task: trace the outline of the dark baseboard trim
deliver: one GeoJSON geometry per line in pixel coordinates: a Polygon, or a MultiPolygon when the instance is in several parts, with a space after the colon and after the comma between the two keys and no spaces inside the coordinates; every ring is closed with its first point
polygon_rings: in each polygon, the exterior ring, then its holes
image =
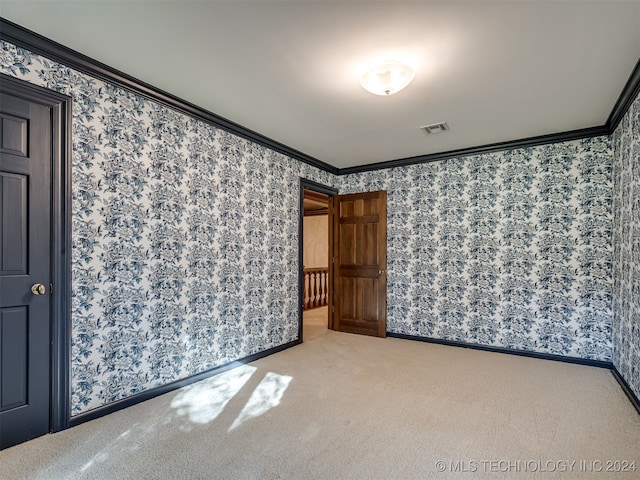
{"type": "MultiPolygon", "coordinates": [[[[297,340],[244,358],[186,378],[173,382],[109,404],[72,417],[69,422],[69,427],[73,427],[129,407],[191,384],[221,373],[242,364],[246,364],[301,344],[301,340],[297,340]]],[[[388,337],[463,348],[535,358],[609,369],[636,410],[640,413],[640,401],[627,383],[612,363],[608,362],[532,352],[486,346],[446,340],[387,332],[388,337]]]]}
{"type": "Polygon", "coordinates": [[[636,395],[617,369],[612,362],[594,360],[532,352],[473,344],[455,341],[401,334],[391,332],[387,332],[388,337],[410,340],[449,346],[465,348],[490,352],[507,354],[527,357],[545,360],[557,361],[594,367],[608,369],[620,385],[623,391],[639,414],[640,414],[640,400],[636,395]]]}
{"type": "Polygon", "coordinates": [[[500,353],[546,360],[558,361],[562,362],[609,369],[613,368],[613,364],[610,362],[557,355],[511,349],[498,347],[494,347],[455,341],[401,334],[391,332],[387,332],[387,336],[390,337],[436,344],[472,349],[496,353],[500,353]]]}
{"type": "Polygon", "coordinates": [[[429,163],[454,158],[460,158],[475,155],[507,150],[523,148],[569,141],[600,136],[609,135],[609,129],[605,126],[600,126],[576,130],[516,140],[507,141],[472,147],[418,156],[339,169],[339,175],[352,174],[424,163],[429,163]]]}
{"type": "Polygon", "coordinates": [[[338,174],[337,168],[308,155],[211,112],[109,66],[5,19],[0,16],[0,39],[68,66],[88,75],[119,87],[192,116],[251,141],[330,173],[338,174]]]}
{"type": "Polygon", "coordinates": [[[246,364],[265,357],[282,351],[300,344],[301,340],[296,340],[246,357],[206,371],[171,383],[145,391],[140,393],[72,417],[70,418],[69,427],[73,427],[129,407],[191,384],[221,373],[242,364],[246,364]]]}
{"type": "Polygon", "coordinates": [[[615,379],[617,380],[625,394],[626,394],[632,404],[640,416],[640,400],[635,394],[631,388],[614,365],[611,366],[611,371],[615,379]]]}

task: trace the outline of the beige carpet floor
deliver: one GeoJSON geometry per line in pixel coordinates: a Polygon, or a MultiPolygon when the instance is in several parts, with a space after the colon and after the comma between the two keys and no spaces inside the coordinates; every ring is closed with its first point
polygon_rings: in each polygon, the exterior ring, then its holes
{"type": "Polygon", "coordinates": [[[143,403],[59,433],[45,436],[0,452],[0,478],[7,479],[409,479],[636,479],[640,478],[640,418],[609,371],[596,368],[389,338],[383,339],[326,331],[295,347],[143,403]]]}

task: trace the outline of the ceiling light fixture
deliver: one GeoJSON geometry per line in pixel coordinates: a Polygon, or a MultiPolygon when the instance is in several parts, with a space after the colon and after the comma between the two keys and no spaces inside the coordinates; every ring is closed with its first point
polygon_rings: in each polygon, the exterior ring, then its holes
{"type": "Polygon", "coordinates": [[[411,67],[396,61],[387,61],[369,70],[363,75],[360,82],[362,87],[371,93],[382,96],[391,95],[400,91],[406,87],[415,78],[415,71],[411,67]]]}

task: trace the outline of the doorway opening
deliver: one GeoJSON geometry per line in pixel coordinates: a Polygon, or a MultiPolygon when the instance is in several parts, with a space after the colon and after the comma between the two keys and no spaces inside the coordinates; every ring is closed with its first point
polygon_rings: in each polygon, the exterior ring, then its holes
{"type": "Polygon", "coordinates": [[[332,241],[332,204],[333,196],[337,193],[334,189],[306,180],[301,180],[300,241],[300,314],[299,337],[301,341],[318,337],[326,333],[331,327],[332,286],[332,241]]]}

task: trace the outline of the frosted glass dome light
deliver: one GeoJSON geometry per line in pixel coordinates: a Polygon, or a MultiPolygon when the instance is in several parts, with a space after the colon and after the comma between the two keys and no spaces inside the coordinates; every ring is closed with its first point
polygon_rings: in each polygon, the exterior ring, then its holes
{"type": "Polygon", "coordinates": [[[391,95],[400,91],[406,87],[415,78],[415,71],[411,67],[396,61],[387,61],[369,70],[363,75],[360,82],[362,87],[371,93],[383,96],[391,95]]]}

